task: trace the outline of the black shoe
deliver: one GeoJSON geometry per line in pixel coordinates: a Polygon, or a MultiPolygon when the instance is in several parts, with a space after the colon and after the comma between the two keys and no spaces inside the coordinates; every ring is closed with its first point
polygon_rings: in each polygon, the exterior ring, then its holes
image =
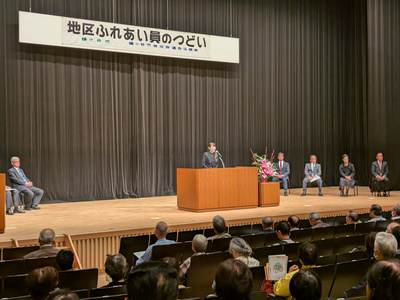
{"type": "Polygon", "coordinates": [[[344,194],[342,190],[341,189],[340,197],[344,197],[344,194]]]}
{"type": "Polygon", "coordinates": [[[29,211],[33,209],[31,207],[27,207],[25,206],[24,210],[27,211],[28,210],[29,211]]]}
{"type": "Polygon", "coordinates": [[[319,191],[318,196],[323,196],[322,192],[320,192],[319,191]]]}
{"type": "Polygon", "coordinates": [[[18,208],[15,208],[14,211],[14,213],[24,213],[26,212],[18,208]]]}
{"type": "Polygon", "coordinates": [[[32,209],[37,210],[42,209],[36,205],[32,205],[32,209]]]}
{"type": "Polygon", "coordinates": [[[286,190],[284,193],[284,196],[288,196],[288,194],[286,190]]]}
{"type": "Polygon", "coordinates": [[[379,191],[377,194],[377,197],[381,197],[381,193],[379,191]]]}
{"type": "Polygon", "coordinates": [[[348,193],[347,192],[344,196],[344,197],[348,197],[348,193]]]}
{"type": "Polygon", "coordinates": [[[385,191],[383,194],[383,197],[388,197],[388,195],[385,191]]]}
{"type": "Polygon", "coordinates": [[[304,192],[299,196],[306,196],[306,193],[304,192]]]}
{"type": "Polygon", "coordinates": [[[12,209],[7,209],[6,212],[7,215],[14,215],[14,213],[10,210],[12,209]]]}

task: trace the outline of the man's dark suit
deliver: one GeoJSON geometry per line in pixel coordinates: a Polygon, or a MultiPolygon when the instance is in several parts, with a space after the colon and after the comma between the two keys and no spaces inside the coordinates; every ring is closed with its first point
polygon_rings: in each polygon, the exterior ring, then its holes
{"type": "Polygon", "coordinates": [[[273,177],[272,180],[274,182],[278,182],[282,181],[282,184],[285,191],[288,189],[288,177],[290,173],[290,164],[284,161],[283,164],[282,168],[280,168],[280,161],[279,161],[275,164],[276,169],[276,173],[277,171],[278,175],[282,175],[285,176],[281,179],[277,177],[273,177]]]}
{"type": "Polygon", "coordinates": [[[24,180],[18,171],[15,167],[13,167],[8,170],[9,178],[12,183],[14,188],[20,193],[24,194],[24,197],[25,207],[32,207],[32,205],[36,205],[35,206],[39,205],[39,204],[44,192],[42,189],[32,186],[31,187],[26,185],[26,182],[31,182],[27,177],[23,171],[22,169],[19,169],[24,177],[25,177],[26,181],[24,180]],[[32,204],[32,200],[33,198],[33,202],[32,204]]]}
{"type": "Polygon", "coordinates": [[[389,169],[388,165],[386,161],[382,161],[381,166],[380,166],[378,161],[374,161],[372,164],[371,168],[371,172],[373,176],[372,180],[376,181],[376,183],[379,193],[381,190],[382,184],[383,186],[383,190],[386,191],[387,189],[387,184],[389,180],[388,176],[389,170],[389,169]],[[380,176],[385,176],[384,180],[383,181],[376,177],[379,175],[380,176]]]}
{"type": "Polygon", "coordinates": [[[42,245],[40,249],[27,254],[23,257],[24,259],[33,258],[52,257],[56,256],[60,250],[61,249],[56,249],[52,246],[54,245],[42,245]]]}

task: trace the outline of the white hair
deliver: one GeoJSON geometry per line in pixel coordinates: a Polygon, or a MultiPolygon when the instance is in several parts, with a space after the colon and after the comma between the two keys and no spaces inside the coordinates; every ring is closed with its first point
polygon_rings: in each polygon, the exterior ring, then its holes
{"type": "Polygon", "coordinates": [[[398,244],[396,238],[391,234],[383,232],[379,232],[376,236],[374,244],[374,248],[378,250],[380,250],[379,251],[383,257],[388,258],[393,257],[397,252],[397,248],[398,244]]]}
{"type": "Polygon", "coordinates": [[[13,162],[17,160],[20,160],[19,157],[14,156],[14,157],[11,158],[11,162],[13,162]]]}

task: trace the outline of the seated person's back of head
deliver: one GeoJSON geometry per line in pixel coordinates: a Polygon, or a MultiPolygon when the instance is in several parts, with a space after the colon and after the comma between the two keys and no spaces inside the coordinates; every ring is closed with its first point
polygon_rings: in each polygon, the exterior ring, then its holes
{"type": "Polygon", "coordinates": [[[237,260],[229,259],[220,264],[217,270],[215,277],[215,291],[218,297],[225,300],[248,300],[253,286],[253,281],[252,274],[250,270],[243,262],[237,260]]]}
{"type": "Polygon", "coordinates": [[[58,253],[56,257],[56,261],[61,270],[64,271],[71,270],[73,267],[74,259],[74,255],[71,251],[67,250],[61,249],[58,253]]]}
{"type": "Polygon", "coordinates": [[[51,293],[47,299],[48,300],[79,300],[79,298],[77,294],[72,292],[68,289],[59,289],[51,293]]]}
{"type": "Polygon", "coordinates": [[[322,293],[322,287],[321,282],[319,276],[315,272],[310,269],[302,269],[294,275],[290,282],[290,293],[294,299],[299,300],[320,300],[322,293]]]}
{"type": "Polygon", "coordinates": [[[124,281],[127,274],[128,270],[129,267],[125,257],[124,256],[120,254],[115,254],[117,255],[108,255],[105,264],[105,272],[111,277],[112,281],[115,284],[124,284],[124,281]]]}
{"type": "Polygon", "coordinates": [[[367,295],[367,299],[372,300],[391,300],[400,299],[400,261],[394,258],[386,260],[380,261],[373,265],[371,269],[367,272],[367,286],[366,291],[367,295]]]}
{"type": "Polygon", "coordinates": [[[163,262],[145,262],[134,267],[128,276],[127,285],[128,296],[129,300],[174,300],[178,299],[178,274],[175,268],[168,264],[163,262]]]}
{"type": "Polygon", "coordinates": [[[225,219],[222,217],[218,215],[213,218],[213,226],[215,233],[220,234],[224,232],[226,228],[226,226],[225,219]]]}
{"type": "Polygon", "coordinates": [[[43,300],[48,297],[50,292],[54,290],[57,287],[59,278],[57,270],[51,266],[40,268],[30,271],[26,279],[26,284],[27,288],[31,294],[31,298],[34,300],[43,300]]]}

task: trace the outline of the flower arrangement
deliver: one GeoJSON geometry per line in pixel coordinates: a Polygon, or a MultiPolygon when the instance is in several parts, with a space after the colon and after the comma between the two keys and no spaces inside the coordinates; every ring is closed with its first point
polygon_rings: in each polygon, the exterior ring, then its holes
{"type": "Polygon", "coordinates": [[[278,175],[276,169],[274,161],[273,163],[274,155],[274,149],[269,159],[266,157],[268,157],[267,146],[265,149],[265,154],[261,156],[260,156],[253,152],[251,148],[250,149],[250,150],[252,154],[252,161],[253,159],[252,165],[257,166],[258,170],[258,175],[260,179],[261,177],[261,182],[263,183],[267,182],[268,178],[273,177],[278,175]]]}

